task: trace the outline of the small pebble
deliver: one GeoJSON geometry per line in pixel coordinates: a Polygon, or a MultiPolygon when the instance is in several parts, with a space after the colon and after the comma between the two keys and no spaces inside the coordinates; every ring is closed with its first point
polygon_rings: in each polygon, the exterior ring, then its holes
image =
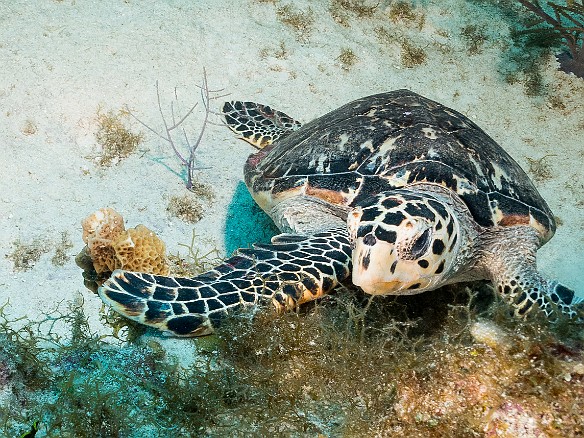
{"type": "Polygon", "coordinates": [[[481,320],[471,324],[470,332],[474,340],[484,344],[495,350],[508,350],[511,346],[510,338],[506,332],[491,321],[481,320]]]}

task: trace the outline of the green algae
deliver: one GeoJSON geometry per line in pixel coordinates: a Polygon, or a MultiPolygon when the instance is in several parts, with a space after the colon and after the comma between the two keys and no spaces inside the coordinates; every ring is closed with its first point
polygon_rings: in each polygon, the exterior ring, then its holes
{"type": "Polygon", "coordinates": [[[204,339],[180,340],[180,350],[191,352],[194,359],[185,365],[151,330],[133,339],[93,334],[80,300],[61,312],[53,312],[41,321],[10,320],[0,308],[0,356],[2,388],[12,395],[0,405],[0,434],[16,437],[30,430],[32,424],[38,421],[38,436],[62,437],[151,436],[307,436],[385,436],[399,433],[405,436],[483,436],[485,431],[505,427],[521,427],[527,413],[545,434],[567,436],[583,432],[579,420],[584,404],[583,342],[572,325],[558,326],[554,333],[543,320],[518,321],[509,316],[506,305],[493,300],[493,293],[485,282],[471,285],[458,285],[411,297],[372,298],[342,287],[333,295],[281,316],[271,311],[237,313],[223,323],[217,334],[204,339]],[[504,344],[500,339],[490,346],[473,339],[469,328],[480,316],[494,322],[506,333],[504,344]],[[56,335],[58,325],[69,330],[66,339],[56,335]]]}

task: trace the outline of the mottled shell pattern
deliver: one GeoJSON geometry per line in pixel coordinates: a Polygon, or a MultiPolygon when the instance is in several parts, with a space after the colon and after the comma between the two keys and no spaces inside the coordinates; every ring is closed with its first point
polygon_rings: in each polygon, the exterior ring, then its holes
{"type": "Polygon", "coordinates": [[[554,218],[547,204],[541,197],[524,171],[501,147],[473,122],[460,113],[408,90],[399,90],[358,99],[314,120],[249,157],[245,170],[246,182],[258,204],[265,209],[286,198],[301,195],[315,197],[335,205],[349,208],[356,207],[368,197],[377,193],[420,183],[436,183],[448,188],[457,193],[467,206],[476,222],[482,227],[507,226],[519,224],[529,225],[538,231],[543,243],[551,238],[555,230],[554,218]]]}

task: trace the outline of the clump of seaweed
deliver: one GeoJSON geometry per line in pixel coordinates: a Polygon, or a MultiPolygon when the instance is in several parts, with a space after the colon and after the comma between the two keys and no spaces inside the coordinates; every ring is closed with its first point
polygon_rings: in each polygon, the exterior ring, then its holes
{"type": "Polygon", "coordinates": [[[349,26],[349,15],[353,15],[360,19],[372,17],[380,6],[380,2],[373,2],[366,0],[332,0],[329,9],[331,15],[336,22],[344,26],[349,26]]]}
{"type": "Polygon", "coordinates": [[[537,16],[537,21],[531,24],[527,32],[539,34],[543,40],[548,40],[553,46],[558,39],[562,40],[568,51],[562,53],[557,57],[560,64],[560,69],[567,73],[572,73],[580,78],[584,78],[584,2],[575,0],[567,0],[565,5],[549,1],[543,4],[537,0],[517,0],[527,9],[537,16]],[[542,27],[537,27],[541,24],[546,24],[542,27]]]}
{"type": "Polygon", "coordinates": [[[205,365],[194,364],[188,369],[179,366],[156,341],[139,345],[100,335],[92,331],[83,310],[83,302],[79,300],[64,312],[53,312],[40,321],[30,321],[25,318],[9,320],[4,312],[5,305],[0,308],[0,360],[9,370],[7,384],[11,390],[9,399],[4,398],[0,408],[0,435],[5,436],[20,436],[33,430],[50,437],[73,436],[185,436],[196,431],[203,431],[213,424],[223,406],[220,401],[229,390],[228,382],[222,378],[222,371],[207,375],[205,365]],[[57,322],[70,331],[65,340],[55,329],[57,322]]]}
{"type": "Polygon", "coordinates": [[[0,363],[4,364],[5,385],[11,386],[11,400],[0,404],[0,435],[18,436],[34,427],[45,436],[279,436],[395,436],[483,436],[487,430],[491,436],[504,436],[505,430],[531,431],[550,436],[573,436],[584,433],[580,415],[584,407],[584,380],[583,343],[572,326],[570,332],[555,334],[540,320],[519,321],[509,316],[506,304],[492,301],[492,290],[482,283],[452,286],[416,296],[370,298],[357,291],[340,288],[335,294],[282,316],[265,310],[256,314],[242,312],[225,321],[217,334],[205,339],[181,340],[180,350],[192,352],[195,358],[188,367],[182,367],[157,338],[142,338],[142,342],[129,342],[93,333],[79,300],[64,313],[52,313],[40,322],[8,319],[0,307],[0,363]],[[66,339],[55,334],[55,323],[69,329],[66,339]],[[477,314],[492,321],[477,329],[477,314]],[[484,336],[487,329],[495,335],[484,336]]]}
{"type": "MultiPolygon", "coordinates": [[[[516,66],[505,73],[505,81],[510,84],[522,83],[524,87],[526,95],[533,97],[542,95],[546,90],[547,88],[541,72],[541,65],[542,53],[538,51],[536,52],[533,58],[519,60],[516,66]]],[[[510,62],[512,64],[516,62],[517,58],[510,62]]]]}
{"type": "Polygon", "coordinates": [[[207,251],[203,251],[199,248],[198,241],[198,236],[193,228],[190,244],[179,243],[178,245],[187,251],[184,256],[179,253],[175,255],[170,255],[169,259],[172,264],[171,270],[173,275],[181,277],[193,277],[209,270],[221,264],[223,260],[220,256],[220,251],[216,248],[207,251]]]}
{"type": "MultiPolygon", "coordinates": [[[[427,54],[423,47],[418,46],[402,32],[396,30],[396,26],[392,26],[389,30],[386,26],[377,26],[374,30],[377,38],[382,45],[386,46],[395,46],[399,47],[400,59],[402,66],[409,68],[413,68],[425,63],[427,58],[427,54]]],[[[420,30],[423,25],[424,18],[423,14],[419,20],[420,30]]]]}
{"type": "Polygon", "coordinates": [[[290,54],[288,49],[283,41],[281,41],[276,48],[270,47],[266,47],[260,50],[259,55],[261,59],[266,59],[269,57],[271,57],[282,60],[288,59],[290,54]]]}
{"type": "Polygon", "coordinates": [[[310,7],[305,11],[299,9],[291,4],[287,4],[276,9],[276,14],[279,21],[293,29],[300,40],[306,40],[312,30],[314,23],[314,12],[310,7]]]}
{"type": "Polygon", "coordinates": [[[104,114],[99,108],[97,115],[98,128],[95,134],[96,140],[102,149],[99,159],[100,166],[109,166],[116,163],[132,154],[143,139],[142,133],[134,133],[129,130],[124,123],[124,119],[128,117],[129,112],[124,109],[115,112],[111,110],[104,114]]]}
{"type": "Polygon", "coordinates": [[[44,254],[54,251],[51,262],[54,266],[63,266],[70,258],[68,251],[74,246],[70,239],[68,233],[65,231],[60,233],[60,240],[56,241],[45,236],[32,238],[32,242],[26,243],[19,239],[13,242],[13,251],[5,256],[13,262],[13,271],[18,272],[27,271],[33,268],[44,254]]]}
{"type": "Polygon", "coordinates": [[[210,204],[214,200],[215,194],[210,186],[194,179],[190,190],[193,194],[187,194],[179,196],[172,196],[169,200],[167,207],[167,212],[171,215],[177,217],[182,220],[189,223],[196,223],[203,217],[205,209],[203,205],[200,201],[203,200],[210,204]]]}
{"type": "Polygon", "coordinates": [[[72,249],[74,245],[71,240],[67,231],[61,232],[60,241],[56,245],[54,254],[51,259],[51,263],[55,266],[64,266],[69,259],[70,259],[70,255],[68,254],[68,250],[72,249]]]}
{"type": "Polygon", "coordinates": [[[34,238],[30,243],[25,243],[18,239],[13,242],[14,249],[11,253],[6,255],[7,258],[12,261],[14,272],[27,271],[33,268],[40,259],[42,255],[49,252],[51,248],[50,242],[46,238],[34,238]]]}
{"type": "Polygon", "coordinates": [[[189,223],[195,223],[201,220],[203,216],[203,205],[194,197],[187,194],[180,196],[172,196],[169,201],[167,207],[167,212],[171,215],[177,217],[182,220],[189,223]]]}
{"type": "MultiPolygon", "coordinates": [[[[199,131],[194,139],[190,140],[185,129],[182,125],[189,117],[198,106],[198,102],[193,105],[182,117],[176,113],[176,101],[171,102],[170,109],[170,119],[169,121],[163,112],[158,80],[156,83],[157,105],[160,114],[164,129],[162,133],[156,130],[144,122],[131,112],[127,110],[131,116],[147,129],[170,145],[174,154],[180,161],[182,173],[181,177],[185,178],[185,185],[188,190],[192,190],[194,185],[194,174],[197,169],[195,164],[196,152],[201,143],[212,112],[210,106],[211,101],[224,97],[224,94],[220,94],[223,90],[213,90],[209,88],[207,77],[205,69],[203,69],[203,79],[202,84],[197,86],[200,91],[203,108],[203,120],[199,131]],[[183,138],[184,144],[181,146],[175,136],[177,129],[183,138]]],[[[175,97],[178,91],[175,88],[175,97]]]]}
{"type": "Polygon", "coordinates": [[[415,25],[418,29],[422,29],[425,23],[425,15],[422,13],[418,13],[415,8],[410,2],[406,1],[398,1],[393,3],[392,3],[389,9],[388,14],[389,19],[394,23],[404,23],[406,24],[411,23],[415,25]]]}
{"type": "Polygon", "coordinates": [[[463,27],[460,33],[463,38],[467,44],[467,52],[470,56],[478,54],[482,52],[484,44],[487,40],[485,32],[485,27],[474,24],[470,24],[463,27]]]}
{"type": "Polygon", "coordinates": [[[551,155],[548,154],[539,159],[529,158],[531,157],[526,157],[529,167],[528,171],[533,177],[536,182],[542,182],[549,179],[553,177],[553,173],[550,165],[547,160],[551,155]]]}
{"type": "Polygon", "coordinates": [[[195,195],[202,199],[206,200],[208,202],[212,202],[215,198],[215,194],[211,186],[208,184],[203,183],[197,180],[193,180],[190,191],[195,195]]]}
{"type": "Polygon", "coordinates": [[[382,26],[377,26],[374,30],[377,38],[381,44],[389,44],[393,43],[400,38],[398,35],[394,33],[389,31],[386,27],[382,26]]]}
{"type": "Polygon", "coordinates": [[[356,54],[349,48],[343,48],[340,54],[337,58],[343,70],[348,71],[358,62],[358,58],[356,54]]]}
{"type": "Polygon", "coordinates": [[[375,12],[379,8],[380,4],[379,2],[374,2],[367,0],[333,0],[330,7],[339,7],[354,14],[359,18],[367,18],[372,17],[375,12]]]}
{"type": "Polygon", "coordinates": [[[571,379],[582,381],[584,376],[556,354],[557,348],[565,349],[581,359],[581,348],[560,342],[561,347],[549,347],[559,342],[539,321],[515,322],[501,304],[485,308],[484,293],[480,287],[471,293],[461,285],[432,292],[432,309],[427,306],[428,296],[370,299],[355,291],[340,291],[307,309],[278,316],[268,312],[256,313],[252,319],[247,313],[230,320],[218,331],[221,362],[234,368],[236,404],[224,414],[236,419],[239,430],[253,430],[259,434],[322,434],[326,436],[386,436],[396,434],[407,436],[480,436],[486,428],[497,434],[524,418],[512,412],[528,413],[529,419],[547,418],[553,421],[536,423],[536,428],[552,435],[582,429],[578,422],[579,411],[570,404],[584,405],[584,391],[577,385],[568,384],[561,376],[567,365],[571,379]],[[474,339],[469,330],[481,309],[483,314],[495,319],[505,333],[505,339],[489,345],[474,339]],[[556,399],[560,387],[571,394],[562,398],[561,406],[550,408],[548,396],[556,399]],[[522,409],[504,410],[509,403],[522,409]],[[538,358],[534,367],[532,360],[534,352],[538,358]],[[500,412],[495,418],[489,412],[500,412]]]}
{"type": "Polygon", "coordinates": [[[408,41],[404,39],[401,44],[401,62],[403,66],[407,68],[412,68],[424,64],[427,58],[427,55],[423,48],[415,46],[408,41]]]}

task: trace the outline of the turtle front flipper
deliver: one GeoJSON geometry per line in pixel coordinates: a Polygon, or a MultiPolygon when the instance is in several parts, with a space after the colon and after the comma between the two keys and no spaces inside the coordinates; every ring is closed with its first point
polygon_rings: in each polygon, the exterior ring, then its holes
{"type": "Polygon", "coordinates": [[[512,306],[514,315],[520,317],[524,317],[538,309],[548,317],[553,320],[559,317],[567,317],[571,319],[584,320],[584,306],[583,299],[575,294],[573,290],[554,280],[550,280],[537,271],[536,264],[536,251],[541,245],[541,238],[533,228],[524,226],[496,228],[482,236],[485,241],[485,247],[491,249],[483,252],[482,263],[487,269],[499,295],[512,306]]]}
{"type": "Polygon", "coordinates": [[[584,320],[584,305],[581,298],[577,296],[573,290],[556,281],[547,279],[535,272],[528,273],[522,272],[515,275],[499,276],[499,280],[496,284],[498,293],[512,306],[514,315],[523,318],[535,309],[539,309],[544,312],[546,316],[553,320],[559,317],[565,317],[572,319],[584,320]]]}
{"type": "Polygon", "coordinates": [[[119,313],[135,321],[170,333],[176,336],[199,336],[212,333],[219,319],[232,311],[248,306],[272,302],[278,310],[284,310],[317,298],[327,293],[341,281],[347,278],[350,272],[351,250],[346,230],[339,228],[296,239],[285,237],[274,244],[256,245],[252,248],[239,250],[235,255],[213,270],[192,278],[175,278],[118,270],[99,288],[98,292],[103,301],[119,313]]]}
{"type": "Polygon", "coordinates": [[[268,106],[252,102],[234,101],[224,103],[222,111],[227,126],[241,138],[259,149],[269,145],[279,138],[281,138],[300,128],[301,124],[286,114],[273,109],[268,106]]]}

